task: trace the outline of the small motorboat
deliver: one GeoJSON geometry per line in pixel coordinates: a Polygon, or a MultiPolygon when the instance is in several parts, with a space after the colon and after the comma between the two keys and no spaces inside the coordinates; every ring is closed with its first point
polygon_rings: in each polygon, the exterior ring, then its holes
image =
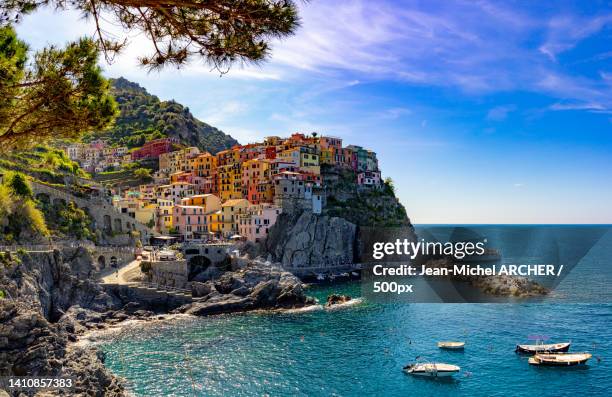
{"type": "Polygon", "coordinates": [[[539,353],[529,358],[528,362],[532,365],[553,366],[568,366],[583,365],[593,356],[589,353],[558,353],[554,354],[544,353],[539,353]]]}
{"type": "Polygon", "coordinates": [[[414,363],[406,366],[403,369],[406,373],[417,376],[432,377],[448,377],[452,376],[460,371],[460,367],[455,365],[443,363],[414,363]]]}
{"type": "Polygon", "coordinates": [[[319,273],[316,275],[317,281],[324,281],[325,279],[325,275],[320,273],[319,273]]]}
{"type": "Polygon", "coordinates": [[[465,346],[465,342],[449,341],[442,341],[437,343],[437,345],[440,349],[453,350],[463,350],[465,346]]]}
{"type": "Polygon", "coordinates": [[[530,354],[543,353],[553,353],[566,352],[570,349],[571,342],[563,342],[565,343],[547,344],[543,344],[539,343],[535,344],[520,345],[520,344],[516,346],[515,352],[520,353],[530,354]]]}

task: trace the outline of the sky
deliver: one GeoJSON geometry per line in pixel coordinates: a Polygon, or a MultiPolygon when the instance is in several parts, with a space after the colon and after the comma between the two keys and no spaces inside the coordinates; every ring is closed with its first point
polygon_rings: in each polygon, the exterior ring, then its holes
{"type": "MultiPolygon", "coordinates": [[[[129,45],[111,64],[100,62],[108,77],[122,76],[136,82],[163,100],[174,99],[188,107],[197,118],[217,127],[244,143],[259,141],[265,136],[315,132],[343,138],[345,144],[361,145],[376,150],[384,177],[392,177],[397,194],[414,224],[553,223],[612,223],[612,1],[586,1],[530,2],[524,1],[421,1],[315,0],[300,4],[302,25],[294,36],[272,44],[272,58],[260,65],[238,65],[222,76],[202,62],[193,62],[180,70],[171,67],[151,74],[138,65],[137,56],[151,52],[149,44],[143,35],[127,34],[129,45]]],[[[18,34],[35,50],[51,44],[60,45],[95,31],[91,21],[83,20],[78,13],[42,9],[27,17],[17,26],[18,34]]],[[[120,37],[127,35],[117,27],[109,25],[105,28],[120,37]]]]}

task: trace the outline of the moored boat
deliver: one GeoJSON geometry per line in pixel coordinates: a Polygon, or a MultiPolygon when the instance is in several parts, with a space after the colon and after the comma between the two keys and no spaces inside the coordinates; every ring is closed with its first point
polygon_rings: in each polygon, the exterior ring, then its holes
{"type": "Polygon", "coordinates": [[[529,364],[533,365],[554,366],[566,366],[583,365],[593,356],[589,353],[558,353],[554,354],[544,353],[538,353],[529,359],[529,364]]]}
{"type": "Polygon", "coordinates": [[[522,353],[530,354],[543,353],[553,353],[566,352],[570,349],[571,342],[563,342],[565,343],[547,344],[528,344],[522,345],[518,344],[516,347],[515,352],[522,353]]]}
{"type": "Polygon", "coordinates": [[[451,341],[442,341],[437,343],[437,346],[442,349],[453,350],[463,350],[465,346],[465,342],[451,341]]]}
{"type": "Polygon", "coordinates": [[[452,376],[460,371],[460,367],[455,365],[443,363],[415,363],[407,365],[402,369],[409,374],[417,376],[434,377],[448,377],[452,376]]]}

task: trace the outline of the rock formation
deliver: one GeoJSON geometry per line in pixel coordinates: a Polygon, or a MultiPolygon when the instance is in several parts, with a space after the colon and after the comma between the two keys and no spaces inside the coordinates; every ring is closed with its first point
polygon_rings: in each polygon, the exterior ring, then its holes
{"type": "Polygon", "coordinates": [[[290,273],[260,261],[255,260],[249,262],[244,267],[232,272],[226,272],[218,280],[192,283],[192,293],[194,297],[201,297],[198,302],[180,308],[175,311],[195,315],[204,315],[261,309],[294,308],[316,303],[313,299],[306,296],[302,284],[299,279],[290,273]]]}
{"type": "MultiPolygon", "coordinates": [[[[0,300],[0,375],[71,377],[77,382],[71,393],[75,395],[108,396],[125,396],[123,385],[103,366],[103,357],[96,349],[89,347],[79,347],[69,344],[76,339],[74,317],[64,315],[73,307],[79,306],[99,310],[118,308],[119,303],[103,291],[101,287],[85,276],[93,271],[91,258],[85,249],[79,248],[60,251],[24,254],[7,258],[0,267],[0,286],[5,298],[0,300]]],[[[45,395],[54,395],[52,390],[45,395]]]]}
{"type": "Polygon", "coordinates": [[[357,229],[356,225],[341,218],[317,215],[306,211],[299,214],[281,214],[265,242],[265,251],[271,254],[273,260],[279,262],[284,266],[304,267],[317,266],[324,264],[331,264],[352,263],[354,258],[354,250],[356,245],[357,229]]]}
{"type": "Polygon", "coordinates": [[[333,305],[340,304],[348,302],[352,299],[349,295],[345,295],[331,294],[333,295],[329,295],[326,301],[326,307],[329,307],[333,305]]]}

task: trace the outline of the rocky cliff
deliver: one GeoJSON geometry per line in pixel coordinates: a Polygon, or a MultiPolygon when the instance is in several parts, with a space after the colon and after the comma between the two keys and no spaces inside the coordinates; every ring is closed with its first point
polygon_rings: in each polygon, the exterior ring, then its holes
{"type": "Polygon", "coordinates": [[[404,208],[395,196],[391,182],[378,189],[361,188],[356,184],[355,175],[352,171],[336,167],[324,166],[321,171],[325,188],[325,207],[321,216],[310,212],[292,213],[283,213],[272,228],[266,240],[256,249],[245,250],[251,254],[269,256],[271,260],[279,262],[286,267],[331,267],[355,262],[359,260],[364,237],[371,239],[373,235],[385,236],[391,232],[395,235],[416,239],[416,235],[404,208]]]}
{"type": "Polygon", "coordinates": [[[280,263],[284,266],[303,267],[321,266],[323,264],[341,264],[352,263],[354,256],[354,250],[356,246],[357,226],[343,218],[312,214],[311,212],[304,212],[297,214],[281,214],[264,243],[264,251],[270,254],[273,260],[280,263]]]}
{"type": "Polygon", "coordinates": [[[232,265],[238,267],[235,271],[223,273],[218,279],[192,283],[192,293],[194,297],[200,297],[198,302],[177,309],[177,311],[195,315],[204,315],[263,309],[297,308],[316,303],[314,299],[306,296],[303,286],[299,279],[290,273],[261,261],[246,261],[242,264],[235,263],[232,265]]]}
{"type": "Polygon", "coordinates": [[[103,356],[95,349],[88,347],[79,347],[69,342],[76,341],[75,331],[79,324],[73,315],[75,307],[103,310],[120,307],[120,303],[104,292],[101,287],[87,278],[91,271],[92,260],[88,252],[81,248],[59,251],[24,254],[19,256],[3,254],[0,270],[0,289],[5,297],[0,300],[0,375],[71,377],[75,379],[76,385],[72,392],[76,395],[109,396],[125,396],[123,385],[103,366],[103,356]]]}

